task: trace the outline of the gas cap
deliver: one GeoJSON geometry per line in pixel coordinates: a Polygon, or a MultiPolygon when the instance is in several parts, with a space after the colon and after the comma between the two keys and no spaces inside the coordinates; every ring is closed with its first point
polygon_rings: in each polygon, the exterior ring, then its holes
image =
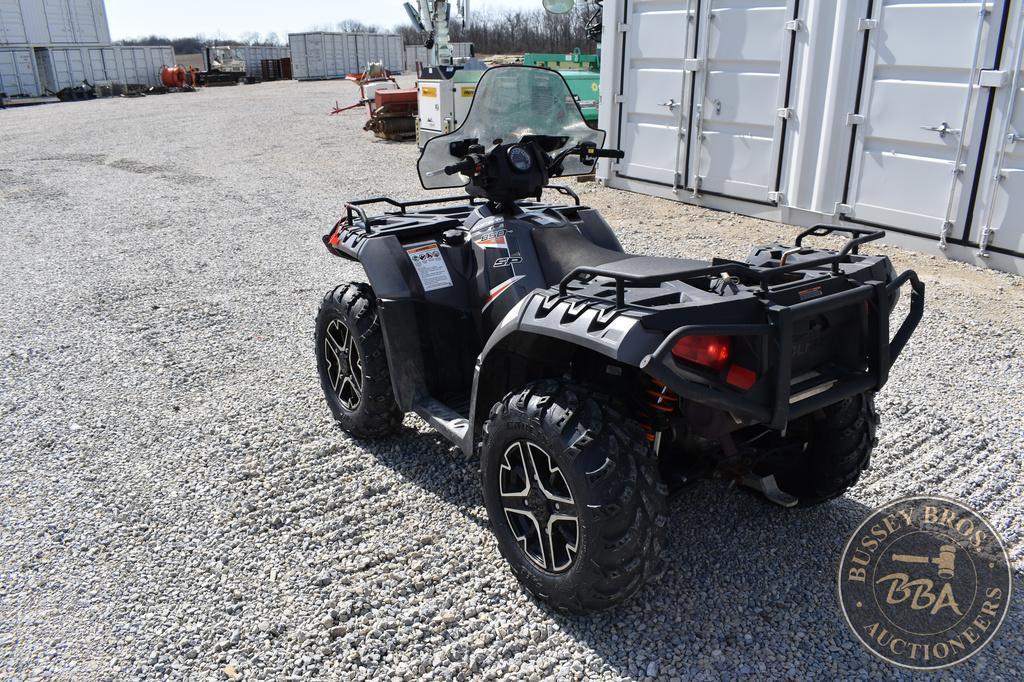
{"type": "Polygon", "coordinates": [[[460,246],[466,243],[467,233],[463,230],[454,229],[443,232],[443,241],[446,245],[453,246],[460,246]]]}

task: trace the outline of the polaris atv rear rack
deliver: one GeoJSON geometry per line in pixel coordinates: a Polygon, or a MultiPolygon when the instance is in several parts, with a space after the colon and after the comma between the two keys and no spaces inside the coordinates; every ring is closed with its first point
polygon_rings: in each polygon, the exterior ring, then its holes
{"type": "Polygon", "coordinates": [[[836,294],[787,306],[776,304],[766,305],[767,322],[758,324],[734,324],[688,325],[675,330],[667,336],[654,352],[644,358],[639,366],[681,396],[761,421],[777,429],[782,429],[788,421],[864,391],[877,391],[887,382],[890,368],[901,353],[923,316],[925,286],[914,271],[908,270],[890,282],[867,282],[836,294]],[[770,406],[733,391],[724,378],[701,375],[698,383],[681,380],[679,365],[672,361],[671,350],[685,336],[757,336],[773,341],[780,350],[769,395],[770,406]],[[800,320],[862,303],[870,303],[874,312],[867,317],[871,342],[868,351],[868,367],[863,372],[838,372],[832,377],[814,377],[803,386],[799,380],[792,377],[792,366],[795,324],[800,320]],[[910,311],[891,341],[889,337],[889,312],[896,293],[909,281],[911,285],[910,311]]]}
{"type": "Polygon", "coordinates": [[[760,283],[762,293],[767,294],[772,281],[792,272],[817,268],[826,265],[831,265],[832,275],[841,275],[839,265],[851,254],[858,255],[860,245],[883,237],[886,233],[880,229],[857,228],[819,224],[802,232],[797,236],[794,250],[786,252],[779,266],[755,269],[744,263],[733,261],[721,261],[707,267],[689,268],[646,276],[635,276],[607,266],[592,267],[588,266],[577,267],[559,283],[559,294],[565,297],[568,293],[568,285],[584,276],[609,278],[614,280],[616,287],[616,308],[625,308],[625,289],[627,284],[638,286],[656,286],[666,282],[729,275],[741,276],[760,283]],[[848,233],[853,237],[845,243],[841,250],[832,255],[785,265],[786,258],[803,248],[803,240],[809,236],[826,236],[836,232],[848,233]]]}

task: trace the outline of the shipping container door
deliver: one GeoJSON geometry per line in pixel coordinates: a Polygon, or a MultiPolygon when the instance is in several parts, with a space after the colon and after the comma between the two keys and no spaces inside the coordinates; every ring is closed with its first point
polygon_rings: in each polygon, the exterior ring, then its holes
{"type": "Polygon", "coordinates": [[[855,126],[846,195],[839,210],[853,220],[884,225],[925,236],[943,237],[963,226],[976,172],[986,99],[977,85],[981,68],[993,60],[1005,3],[938,1],[895,2],[891,0],[875,4],[874,15],[860,27],[867,30],[860,100],[848,123],[855,126]]]}
{"type": "Polygon", "coordinates": [[[360,65],[360,61],[358,53],[358,43],[356,34],[346,34],[344,37],[346,46],[345,50],[346,58],[345,74],[352,73],[359,73],[361,70],[360,65]]]}
{"type": "Polygon", "coordinates": [[[330,52],[328,60],[327,76],[334,78],[340,77],[347,75],[346,36],[339,34],[331,34],[328,41],[330,52]]]}
{"type": "Polygon", "coordinates": [[[75,40],[71,14],[67,0],[44,0],[44,12],[50,38],[53,43],[73,43],[75,40]]]}
{"type": "Polygon", "coordinates": [[[127,84],[145,85],[149,82],[145,51],[143,48],[122,48],[122,60],[124,68],[125,77],[127,84]]]}
{"type": "Polygon", "coordinates": [[[390,62],[387,68],[396,72],[403,70],[403,53],[402,55],[403,44],[402,39],[398,36],[392,36],[387,36],[388,53],[390,62]]]}
{"type": "Polygon", "coordinates": [[[690,111],[693,59],[696,47],[695,32],[696,0],[628,0],[622,67],[623,87],[619,108],[619,139],[614,144],[627,154],[617,167],[619,175],[670,185],[681,184],[685,176],[685,138],[689,133],[690,111]]]}
{"type": "Polygon", "coordinates": [[[70,17],[76,42],[81,43],[94,43],[99,42],[99,32],[96,20],[96,13],[93,4],[93,0],[69,0],[70,17]]]}
{"type": "Polygon", "coordinates": [[[293,62],[293,74],[296,79],[301,79],[307,76],[308,70],[306,62],[305,37],[296,35],[294,36],[289,36],[289,42],[292,48],[291,50],[293,62]]]}
{"type": "Polygon", "coordinates": [[[356,72],[363,72],[369,63],[367,37],[365,34],[354,34],[355,50],[355,56],[356,72]]]}
{"type": "Polygon", "coordinates": [[[323,34],[312,34],[306,36],[306,47],[308,74],[308,78],[323,78],[327,77],[327,64],[325,60],[325,42],[330,38],[323,34]]]}
{"type": "Polygon", "coordinates": [[[81,49],[51,49],[50,54],[52,59],[57,90],[77,86],[86,80],[85,65],[81,49]]]}
{"type": "Polygon", "coordinates": [[[691,176],[689,185],[703,192],[762,202],[772,199],[777,186],[779,161],[783,145],[785,106],[790,77],[790,52],[793,46],[795,0],[703,0],[697,72],[694,89],[694,133],[690,139],[691,176]]]}
{"type": "Polygon", "coordinates": [[[28,42],[19,0],[0,0],[0,43],[15,44],[28,42]]]}
{"type": "Polygon", "coordinates": [[[9,96],[23,94],[17,71],[15,59],[17,53],[9,50],[0,50],[0,93],[5,93],[9,96]]]}
{"type": "Polygon", "coordinates": [[[118,80],[117,70],[114,53],[114,50],[110,48],[95,48],[89,50],[89,54],[92,73],[93,82],[113,82],[118,80]]]}
{"type": "Polygon", "coordinates": [[[986,149],[985,182],[980,184],[978,203],[980,210],[972,230],[974,239],[980,245],[982,254],[989,254],[992,250],[1019,255],[1024,253],[1024,13],[1018,18],[1019,24],[1014,31],[1014,44],[1005,45],[1004,63],[1008,65],[1006,92],[1000,92],[992,116],[993,123],[986,149]]]}
{"type": "Polygon", "coordinates": [[[161,47],[156,49],[155,59],[156,59],[154,74],[157,81],[161,70],[164,66],[174,66],[175,62],[175,57],[173,47],[161,47]]]}
{"type": "Polygon", "coordinates": [[[0,51],[0,92],[4,92],[9,96],[21,95],[32,96],[40,96],[41,90],[33,64],[31,51],[26,50],[6,51],[0,51]]]}

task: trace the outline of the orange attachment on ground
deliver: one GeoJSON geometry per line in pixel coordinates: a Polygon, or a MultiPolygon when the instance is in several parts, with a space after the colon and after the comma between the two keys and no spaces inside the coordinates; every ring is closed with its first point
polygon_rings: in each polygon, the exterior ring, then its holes
{"type": "Polygon", "coordinates": [[[162,67],[160,76],[163,86],[169,88],[180,88],[185,86],[187,77],[185,68],[179,65],[171,67],[167,66],[162,67]]]}
{"type": "Polygon", "coordinates": [[[417,96],[418,92],[416,88],[409,88],[407,89],[396,89],[378,90],[375,95],[375,103],[377,108],[387,105],[417,103],[417,96]]]}

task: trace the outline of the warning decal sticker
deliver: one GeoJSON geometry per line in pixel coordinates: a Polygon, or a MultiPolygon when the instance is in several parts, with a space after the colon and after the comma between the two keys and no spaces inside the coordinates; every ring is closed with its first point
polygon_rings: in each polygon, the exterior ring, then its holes
{"type": "Polygon", "coordinates": [[[409,245],[405,247],[411,261],[416,269],[424,290],[428,292],[453,286],[453,282],[436,241],[422,243],[409,245]]]}

